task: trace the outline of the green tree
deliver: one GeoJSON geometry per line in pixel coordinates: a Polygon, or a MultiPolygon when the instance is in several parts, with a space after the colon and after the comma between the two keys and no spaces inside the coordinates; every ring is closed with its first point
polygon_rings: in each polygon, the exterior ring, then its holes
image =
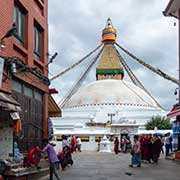
{"type": "Polygon", "coordinates": [[[171,123],[169,118],[167,118],[157,115],[158,116],[153,116],[150,121],[148,121],[145,125],[146,130],[154,130],[155,127],[158,127],[156,128],[160,130],[171,129],[172,127],[172,123],[171,123]]]}

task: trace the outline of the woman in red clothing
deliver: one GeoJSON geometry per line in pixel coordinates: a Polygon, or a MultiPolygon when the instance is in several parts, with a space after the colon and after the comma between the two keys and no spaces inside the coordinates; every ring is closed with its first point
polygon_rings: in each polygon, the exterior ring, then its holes
{"type": "Polygon", "coordinates": [[[72,148],[71,146],[71,150],[72,154],[74,152],[76,152],[76,137],[74,136],[72,136],[71,142],[72,148]]]}
{"type": "Polygon", "coordinates": [[[119,150],[119,142],[118,137],[116,137],[114,143],[114,150],[115,154],[118,154],[119,150]]]}

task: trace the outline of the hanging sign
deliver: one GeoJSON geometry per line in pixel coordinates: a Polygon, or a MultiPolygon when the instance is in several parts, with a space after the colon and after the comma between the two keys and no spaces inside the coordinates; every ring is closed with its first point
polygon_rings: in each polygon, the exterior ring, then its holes
{"type": "Polygon", "coordinates": [[[3,73],[4,63],[4,59],[2,58],[0,58],[0,87],[1,89],[2,81],[3,73]]]}

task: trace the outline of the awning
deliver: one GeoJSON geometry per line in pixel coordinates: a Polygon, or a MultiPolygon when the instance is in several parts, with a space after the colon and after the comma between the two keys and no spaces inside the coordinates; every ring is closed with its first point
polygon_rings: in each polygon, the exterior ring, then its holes
{"type": "Polygon", "coordinates": [[[170,113],[167,114],[168,119],[169,118],[172,118],[178,116],[180,116],[180,105],[177,105],[177,104],[173,106],[173,108],[170,113]]]}
{"type": "Polygon", "coordinates": [[[176,18],[180,18],[178,16],[178,12],[180,8],[180,1],[178,0],[170,0],[166,8],[163,12],[164,15],[167,16],[172,16],[176,18]]]}
{"type": "Polygon", "coordinates": [[[48,111],[49,117],[61,117],[61,110],[51,95],[48,95],[48,111]]]}
{"type": "Polygon", "coordinates": [[[10,95],[6,94],[2,92],[0,92],[0,110],[9,111],[14,112],[21,111],[21,108],[19,103],[10,95]]]}

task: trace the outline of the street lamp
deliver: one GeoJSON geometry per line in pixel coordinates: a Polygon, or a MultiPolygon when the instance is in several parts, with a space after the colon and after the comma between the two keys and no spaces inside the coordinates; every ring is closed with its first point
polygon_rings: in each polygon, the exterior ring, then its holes
{"type": "Polygon", "coordinates": [[[12,26],[6,33],[1,39],[0,37],[0,47],[2,45],[2,41],[6,38],[8,38],[16,34],[17,34],[17,29],[15,24],[12,25],[12,26]]]}
{"type": "Polygon", "coordinates": [[[179,93],[180,89],[178,86],[176,89],[175,87],[174,95],[177,95],[178,93],[178,98],[177,99],[178,101],[177,105],[180,105],[180,91],[179,93]]]}
{"type": "Polygon", "coordinates": [[[108,113],[108,117],[110,117],[110,122],[112,125],[112,117],[116,115],[113,113],[108,113]]]}
{"type": "Polygon", "coordinates": [[[58,54],[56,51],[51,57],[49,61],[45,66],[46,67],[48,67],[49,64],[53,62],[53,61],[56,57],[58,54]]]}

